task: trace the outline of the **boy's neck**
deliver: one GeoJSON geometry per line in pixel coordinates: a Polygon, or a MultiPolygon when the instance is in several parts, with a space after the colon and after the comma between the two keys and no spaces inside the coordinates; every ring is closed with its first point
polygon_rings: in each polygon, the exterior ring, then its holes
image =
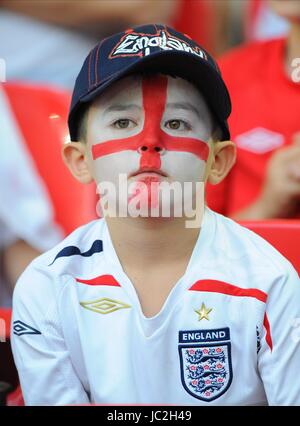
{"type": "Polygon", "coordinates": [[[168,218],[106,218],[106,219],[112,242],[122,265],[132,266],[136,269],[140,269],[183,261],[190,257],[200,232],[200,228],[186,228],[185,225],[186,218],[176,218],[172,219],[168,218]]]}
{"type": "Polygon", "coordinates": [[[296,58],[300,58],[300,26],[299,22],[293,22],[291,23],[291,27],[287,41],[286,47],[285,62],[285,69],[286,69],[289,76],[291,76],[291,74],[294,69],[294,67],[292,67],[292,61],[296,58]]]}

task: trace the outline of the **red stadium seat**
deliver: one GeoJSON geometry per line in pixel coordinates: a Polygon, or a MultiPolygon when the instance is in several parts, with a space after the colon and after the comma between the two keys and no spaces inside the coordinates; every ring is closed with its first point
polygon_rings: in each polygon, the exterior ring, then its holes
{"type": "Polygon", "coordinates": [[[7,406],[22,406],[24,405],[24,401],[20,385],[15,389],[15,390],[8,395],[7,400],[7,406]]]}
{"type": "Polygon", "coordinates": [[[10,334],[11,314],[12,316],[11,309],[0,308],[0,320],[3,320],[1,321],[0,330],[0,341],[8,339],[10,334]]]}
{"type": "Polygon", "coordinates": [[[10,339],[11,311],[10,309],[0,309],[0,361],[1,359],[0,368],[0,382],[3,382],[9,384],[12,390],[10,394],[8,394],[7,399],[7,404],[10,405],[24,405],[24,404],[19,384],[18,374],[14,363],[12,354],[11,350],[10,339]]]}
{"type": "Polygon", "coordinates": [[[0,342],[1,340],[0,349],[0,357],[1,361],[0,366],[0,382],[8,383],[11,386],[12,390],[7,396],[6,405],[20,406],[24,405],[24,401],[22,395],[21,389],[19,383],[18,375],[13,359],[10,342],[10,334],[11,318],[12,314],[11,309],[4,309],[0,308],[0,342]]]}
{"type": "Polygon", "coordinates": [[[269,220],[267,221],[241,221],[239,223],[258,234],[270,243],[284,256],[292,263],[296,270],[300,273],[300,257],[299,253],[300,231],[300,220],[269,220]]]}

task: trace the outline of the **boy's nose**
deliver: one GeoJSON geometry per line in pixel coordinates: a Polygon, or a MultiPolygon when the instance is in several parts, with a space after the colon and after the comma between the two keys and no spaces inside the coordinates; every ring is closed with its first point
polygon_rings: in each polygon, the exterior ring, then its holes
{"type": "Polygon", "coordinates": [[[154,154],[158,153],[161,155],[165,152],[165,148],[160,144],[149,144],[145,143],[137,149],[140,154],[146,153],[147,151],[148,155],[150,153],[154,154]]]}
{"type": "Polygon", "coordinates": [[[160,169],[161,165],[161,156],[164,152],[165,150],[161,144],[159,143],[150,143],[144,142],[138,149],[138,151],[140,155],[140,167],[144,167],[155,168],[160,169]]]}

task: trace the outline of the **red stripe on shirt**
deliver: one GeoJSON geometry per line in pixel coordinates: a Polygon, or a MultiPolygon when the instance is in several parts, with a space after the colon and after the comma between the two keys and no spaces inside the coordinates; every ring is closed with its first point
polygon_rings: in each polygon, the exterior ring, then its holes
{"type": "Polygon", "coordinates": [[[267,299],[267,294],[260,290],[256,289],[251,289],[253,288],[247,289],[241,288],[225,282],[214,280],[199,280],[190,287],[189,290],[198,291],[214,292],[219,293],[235,296],[246,297],[252,297],[265,303],[267,299]]]}
{"type": "Polygon", "coordinates": [[[264,321],[263,323],[266,330],[266,341],[269,347],[272,352],[272,347],[273,347],[271,334],[269,321],[268,320],[267,314],[265,312],[264,321]]]}
{"type": "Polygon", "coordinates": [[[78,278],[76,278],[76,281],[83,284],[90,285],[101,285],[114,286],[121,287],[121,286],[112,275],[103,275],[90,279],[86,280],[78,278]]]}

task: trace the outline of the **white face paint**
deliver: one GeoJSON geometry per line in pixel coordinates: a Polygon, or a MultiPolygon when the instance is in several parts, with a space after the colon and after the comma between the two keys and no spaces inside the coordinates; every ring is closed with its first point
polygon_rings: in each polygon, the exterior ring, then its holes
{"type": "Polygon", "coordinates": [[[206,162],[200,159],[194,154],[189,152],[185,152],[184,147],[180,151],[180,137],[194,138],[207,142],[212,134],[213,126],[211,114],[202,95],[192,84],[180,78],[176,78],[168,77],[167,101],[165,111],[163,115],[162,125],[167,133],[176,137],[179,147],[179,151],[170,151],[162,159],[162,169],[166,171],[172,180],[183,182],[192,182],[203,181],[205,172],[206,162]],[[180,121],[180,129],[176,130],[171,130],[167,123],[174,120],[180,121]]]}
{"type": "Polygon", "coordinates": [[[111,182],[118,188],[120,174],[125,174],[128,183],[149,180],[176,182],[182,183],[187,182],[195,183],[204,180],[206,161],[209,150],[208,140],[212,133],[212,118],[203,96],[199,92],[192,84],[183,79],[163,76],[154,77],[130,76],[116,83],[102,94],[100,98],[92,104],[89,111],[87,126],[87,141],[89,150],[91,166],[96,183],[111,182]],[[138,170],[146,168],[153,171],[141,172],[133,176],[138,170]]]}
{"type": "MultiPolygon", "coordinates": [[[[142,103],[142,92],[141,79],[136,77],[127,77],[116,83],[102,94],[100,98],[94,102],[90,108],[88,115],[87,128],[87,142],[90,148],[100,143],[112,140],[128,138],[141,132],[143,128],[144,119],[144,115],[142,103]],[[123,129],[117,121],[128,120],[128,127],[123,129]]],[[[91,155],[94,177],[97,184],[104,181],[108,181],[117,185],[120,173],[124,173],[128,176],[138,168],[139,160],[140,155],[137,152],[126,150],[103,156],[93,160],[91,155]]],[[[91,153],[91,148],[88,153],[91,153]]]]}

